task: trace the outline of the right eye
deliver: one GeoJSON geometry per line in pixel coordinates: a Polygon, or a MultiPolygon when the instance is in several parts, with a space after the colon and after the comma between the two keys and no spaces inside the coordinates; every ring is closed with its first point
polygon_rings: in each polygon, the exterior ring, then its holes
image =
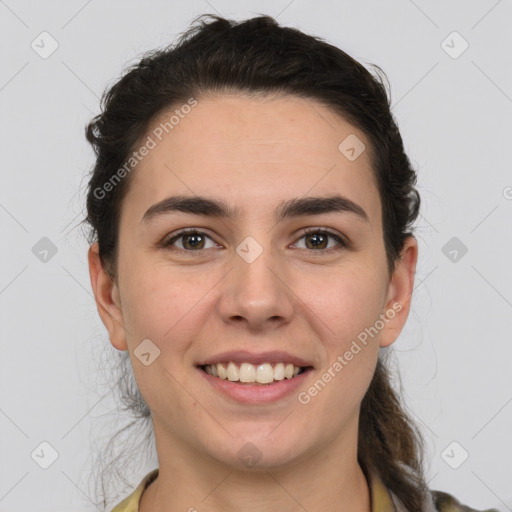
{"type": "MultiPolygon", "coordinates": [[[[162,246],[171,250],[175,250],[189,252],[196,252],[205,248],[205,239],[209,239],[213,242],[212,238],[204,233],[194,228],[189,228],[179,232],[166,241],[163,242],[162,246]],[[174,243],[179,240],[182,246],[183,247],[173,247],[174,243]]],[[[214,241],[214,246],[216,245],[214,241]]]]}

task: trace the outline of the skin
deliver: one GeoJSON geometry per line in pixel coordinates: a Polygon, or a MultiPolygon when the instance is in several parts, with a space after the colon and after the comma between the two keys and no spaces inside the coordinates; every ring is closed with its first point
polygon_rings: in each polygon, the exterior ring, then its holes
{"type": "MultiPolygon", "coordinates": [[[[383,237],[380,200],[369,158],[369,142],[363,133],[320,103],[289,96],[249,98],[239,94],[198,97],[198,105],[139,163],[121,209],[117,279],[112,279],[100,265],[97,243],[89,249],[90,275],[98,310],[114,348],[129,351],[137,384],[152,413],[160,470],[158,479],[143,493],[140,512],[187,510],[218,511],[309,510],[370,511],[370,489],[357,460],[357,439],[360,404],[373,375],[380,348],[394,343],[408,317],[418,252],[416,238],[408,237],[394,274],[388,275],[383,237]],[[307,390],[349,347],[360,333],[396,304],[402,308],[307,406],[298,402],[296,392],[272,404],[244,405],[223,397],[197,373],[196,362],[220,352],[240,349],[256,352],[284,350],[310,361],[314,368],[299,391],[307,390]],[[218,198],[240,209],[241,215],[230,220],[173,212],[145,223],[140,220],[150,206],[173,194],[195,194],[218,198]],[[352,213],[326,213],[274,222],[272,215],[280,201],[307,196],[326,196],[338,192],[360,205],[370,218],[367,224],[352,213]],[[348,249],[332,238],[316,249],[311,235],[304,237],[301,229],[328,228],[351,240],[348,249]],[[350,134],[356,134],[368,149],[351,162],[338,149],[338,144],[350,134]],[[190,239],[178,238],[170,248],[158,247],[164,238],[190,226],[206,234],[195,250],[190,239]],[[236,247],[249,235],[263,247],[263,253],[250,265],[237,254],[236,247]],[[132,352],[147,337],[160,349],[160,355],[147,367],[132,352]],[[238,451],[249,441],[263,454],[255,466],[248,468],[237,456],[238,451]]],[[[155,121],[148,133],[163,119],[168,119],[168,113],[155,121]]]]}

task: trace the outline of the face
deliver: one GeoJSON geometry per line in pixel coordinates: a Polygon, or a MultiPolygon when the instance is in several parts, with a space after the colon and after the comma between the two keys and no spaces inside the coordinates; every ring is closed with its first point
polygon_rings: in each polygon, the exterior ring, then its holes
{"type": "Polygon", "coordinates": [[[137,165],[121,210],[116,282],[111,281],[100,266],[95,246],[90,251],[91,278],[101,316],[117,349],[129,351],[138,387],[152,412],[157,443],[210,461],[240,467],[247,463],[247,455],[264,467],[285,467],[333,447],[355,450],[359,406],[373,375],[380,347],[393,343],[406,320],[417,255],[415,239],[409,239],[396,272],[389,277],[384,248],[380,198],[371,167],[368,141],[364,134],[320,103],[293,97],[249,98],[239,95],[222,95],[202,98],[159,141],[159,125],[173,114],[167,112],[154,122],[142,142],[150,136],[156,144],[137,165]],[[205,363],[224,363],[229,379],[214,376],[205,372],[205,363]],[[348,136],[367,147],[357,158],[342,143],[348,136]],[[302,368],[294,378],[281,377],[282,362],[302,368]],[[211,202],[171,201],[176,196],[186,199],[201,197],[211,202]],[[251,381],[255,374],[265,383],[236,382],[236,377],[251,381]]]}

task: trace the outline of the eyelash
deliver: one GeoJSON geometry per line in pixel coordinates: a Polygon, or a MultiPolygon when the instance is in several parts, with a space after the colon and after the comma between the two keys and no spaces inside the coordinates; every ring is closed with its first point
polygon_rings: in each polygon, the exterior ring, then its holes
{"type": "MultiPolygon", "coordinates": [[[[305,228],[298,240],[300,240],[306,236],[312,234],[318,234],[327,235],[338,242],[339,246],[334,248],[317,250],[313,249],[302,249],[312,253],[327,253],[336,252],[349,247],[349,243],[341,236],[327,228],[305,228]]],[[[206,249],[190,250],[177,248],[172,246],[173,243],[186,235],[194,234],[198,234],[206,237],[212,239],[209,235],[195,228],[188,228],[182,230],[166,241],[161,244],[163,248],[189,254],[203,251],[206,249]]]]}

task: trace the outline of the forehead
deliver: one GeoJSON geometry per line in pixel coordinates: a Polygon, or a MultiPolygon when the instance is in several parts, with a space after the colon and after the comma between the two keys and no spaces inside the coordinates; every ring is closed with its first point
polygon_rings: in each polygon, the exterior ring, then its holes
{"type": "Polygon", "coordinates": [[[297,155],[287,153],[288,149],[304,148],[300,156],[307,156],[309,160],[315,162],[339,156],[340,137],[352,134],[362,140],[366,138],[363,133],[329,108],[311,99],[305,99],[293,96],[261,96],[251,97],[233,94],[211,95],[197,100],[197,105],[181,116],[171,115],[182,110],[186,105],[177,104],[161,114],[151,125],[148,133],[160,142],[167,142],[174,147],[185,147],[188,151],[187,160],[192,157],[204,159],[211,155],[217,158],[260,157],[260,151],[264,148],[264,157],[277,157],[285,155],[292,159],[297,159],[297,155]],[[168,126],[172,116],[174,125],[168,126]]]}
{"type": "Polygon", "coordinates": [[[198,98],[195,106],[188,108],[178,104],[160,114],[151,124],[141,143],[152,141],[152,148],[136,167],[128,194],[146,207],[175,193],[230,197],[241,209],[260,205],[263,211],[272,202],[307,195],[322,195],[338,191],[363,206],[370,216],[379,214],[379,200],[370,160],[369,142],[362,132],[325,106],[313,100],[291,96],[271,97],[249,97],[232,93],[198,98]],[[356,159],[349,159],[345,153],[347,139],[359,151],[365,144],[366,148],[356,159]]]}

